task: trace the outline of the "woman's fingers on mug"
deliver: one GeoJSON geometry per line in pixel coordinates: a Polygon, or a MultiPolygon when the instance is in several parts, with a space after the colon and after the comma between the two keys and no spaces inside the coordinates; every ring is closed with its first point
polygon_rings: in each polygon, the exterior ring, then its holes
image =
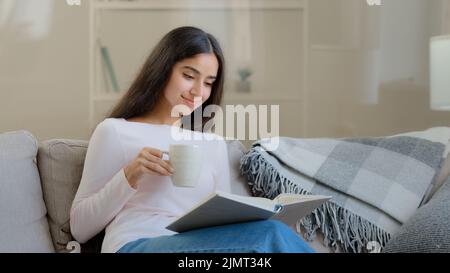
{"type": "Polygon", "coordinates": [[[157,163],[148,161],[149,160],[142,160],[141,162],[144,167],[152,174],[154,174],[164,176],[169,176],[172,174],[167,171],[167,170],[157,163]]]}
{"type": "Polygon", "coordinates": [[[159,158],[162,158],[163,154],[163,151],[156,149],[148,147],[143,149],[144,151],[150,153],[150,154],[159,158]]]}
{"type": "Polygon", "coordinates": [[[151,154],[147,154],[146,157],[147,160],[154,163],[158,164],[164,168],[169,174],[170,175],[172,174],[174,170],[173,169],[168,161],[162,159],[155,156],[151,154]]]}
{"type": "Polygon", "coordinates": [[[167,176],[169,176],[173,175],[174,171],[174,170],[168,160],[163,160],[162,157],[164,152],[156,149],[147,147],[141,150],[140,156],[143,160],[142,163],[150,172],[152,174],[167,176]]]}
{"type": "Polygon", "coordinates": [[[175,171],[170,162],[170,160],[163,160],[164,163],[167,164],[168,168],[169,167],[171,173],[175,173],[173,172],[175,171]]]}
{"type": "Polygon", "coordinates": [[[165,168],[172,174],[173,174],[175,170],[173,168],[170,163],[170,161],[166,160],[161,160],[162,164],[164,167],[165,168]]]}

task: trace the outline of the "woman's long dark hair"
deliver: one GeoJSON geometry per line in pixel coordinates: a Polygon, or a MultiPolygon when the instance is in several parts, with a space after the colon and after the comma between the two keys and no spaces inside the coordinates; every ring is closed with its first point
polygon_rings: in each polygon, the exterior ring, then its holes
{"type": "MultiPolygon", "coordinates": [[[[193,57],[198,54],[207,53],[214,53],[218,61],[219,65],[217,77],[213,85],[210,97],[204,102],[203,107],[213,104],[220,105],[223,93],[224,77],[224,67],[225,63],[221,48],[215,37],[198,28],[186,26],[177,28],[166,34],[153,50],[141,69],[136,78],[126,93],[119,102],[113,109],[109,117],[112,118],[121,118],[128,119],[141,116],[153,110],[162,95],[165,88],[170,78],[174,65],[178,62],[184,59],[193,57]]],[[[202,119],[202,128],[209,119],[202,119]]],[[[198,125],[188,127],[198,130],[198,125]]],[[[195,118],[189,118],[193,122],[195,118]]]]}
{"type": "MultiPolygon", "coordinates": [[[[153,50],[141,69],[136,78],[127,92],[113,109],[109,117],[112,118],[121,118],[128,119],[141,116],[153,110],[161,97],[165,88],[169,81],[173,68],[177,62],[204,53],[214,53],[219,63],[219,68],[217,73],[217,77],[212,87],[210,96],[197,111],[201,111],[202,108],[212,104],[220,105],[222,99],[224,79],[225,63],[222,51],[218,42],[214,36],[200,29],[186,26],[177,28],[166,34],[153,50]]],[[[199,126],[192,123],[189,127],[198,130],[199,126]]],[[[202,118],[202,128],[209,119],[202,118]]],[[[194,121],[194,111],[189,120],[194,121]]],[[[184,123],[182,127],[186,127],[184,123]]]]}

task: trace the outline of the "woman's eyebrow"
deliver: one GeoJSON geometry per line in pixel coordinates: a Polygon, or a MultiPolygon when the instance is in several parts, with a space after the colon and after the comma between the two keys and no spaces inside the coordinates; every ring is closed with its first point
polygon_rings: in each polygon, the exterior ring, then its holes
{"type": "MultiPolygon", "coordinates": [[[[198,75],[201,75],[201,72],[198,70],[190,66],[183,66],[183,68],[191,70],[192,72],[198,75]]],[[[213,79],[214,79],[215,81],[216,77],[217,76],[209,76],[206,78],[213,79]]]]}

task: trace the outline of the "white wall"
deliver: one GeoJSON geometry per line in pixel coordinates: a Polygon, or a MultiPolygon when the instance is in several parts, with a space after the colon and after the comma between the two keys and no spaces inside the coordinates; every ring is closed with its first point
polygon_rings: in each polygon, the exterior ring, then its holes
{"type": "MultiPolygon", "coordinates": [[[[381,81],[386,82],[397,80],[409,79],[419,84],[425,85],[428,81],[428,52],[429,38],[432,36],[430,26],[432,20],[431,7],[430,3],[436,3],[435,0],[428,1],[418,0],[395,0],[393,1],[384,1],[384,7],[382,8],[380,21],[381,25],[381,42],[380,46],[381,52],[380,56],[381,58],[381,81]]],[[[438,16],[434,15],[434,19],[438,19],[438,16]]]]}
{"type": "Polygon", "coordinates": [[[429,102],[428,73],[429,75],[428,54],[429,40],[431,36],[443,34],[450,19],[448,15],[444,21],[443,5],[449,0],[384,0],[380,7],[366,5],[364,0],[312,0],[311,5],[311,16],[310,32],[311,42],[309,74],[310,83],[307,96],[308,116],[305,132],[307,137],[384,135],[450,124],[450,113],[430,111],[429,102]]]}
{"type": "Polygon", "coordinates": [[[85,139],[89,138],[88,123],[88,12],[86,5],[79,7],[71,7],[61,0],[0,0],[0,132],[24,129],[28,130],[41,140],[53,138],[78,138],[85,139]]]}

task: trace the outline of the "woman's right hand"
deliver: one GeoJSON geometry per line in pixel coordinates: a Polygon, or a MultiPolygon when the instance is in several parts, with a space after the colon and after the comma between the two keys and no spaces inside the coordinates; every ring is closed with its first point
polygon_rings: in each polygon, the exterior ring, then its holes
{"type": "Polygon", "coordinates": [[[132,188],[137,189],[137,185],[141,177],[145,174],[149,174],[159,176],[171,176],[174,171],[168,160],[162,160],[163,152],[153,148],[143,148],[135,159],[131,163],[127,165],[124,169],[125,177],[132,188]]]}

